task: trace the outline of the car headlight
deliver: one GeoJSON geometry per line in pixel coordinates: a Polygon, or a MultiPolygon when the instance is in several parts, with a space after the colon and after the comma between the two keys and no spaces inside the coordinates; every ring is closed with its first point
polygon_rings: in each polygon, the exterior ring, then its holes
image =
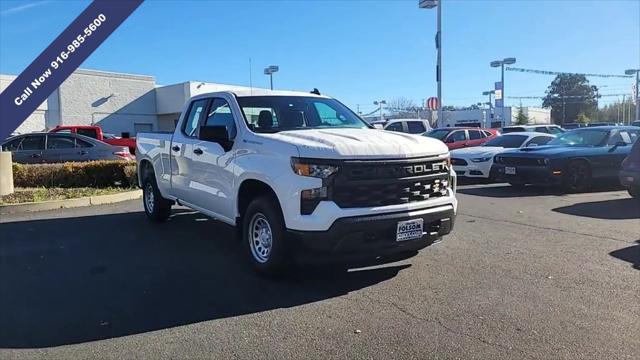
{"type": "Polygon", "coordinates": [[[473,162],[477,162],[475,163],[482,162],[486,162],[492,159],[491,158],[489,155],[489,157],[485,157],[473,158],[469,159],[473,162]]]}
{"type": "Polygon", "coordinates": [[[314,162],[314,159],[308,159],[292,158],[291,163],[292,168],[294,172],[298,175],[302,176],[306,176],[320,178],[327,178],[338,171],[339,167],[337,165],[327,164],[323,164],[318,162],[314,162]]]}

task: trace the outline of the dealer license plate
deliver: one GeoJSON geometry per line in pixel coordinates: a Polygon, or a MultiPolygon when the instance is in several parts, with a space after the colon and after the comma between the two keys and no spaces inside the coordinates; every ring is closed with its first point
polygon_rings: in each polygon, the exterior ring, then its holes
{"type": "Polygon", "coordinates": [[[423,234],[423,219],[413,219],[415,220],[410,220],[398,222],[397,227],[397,234],[396,241],[402,241],[411,240],[421,238],[423,234]]]}
{"type": "Polygon", "coordinates": [[[505,167],[505,174],[510,175],[515,175],[516,173],[516,168],[514,167],[505,167]]]}

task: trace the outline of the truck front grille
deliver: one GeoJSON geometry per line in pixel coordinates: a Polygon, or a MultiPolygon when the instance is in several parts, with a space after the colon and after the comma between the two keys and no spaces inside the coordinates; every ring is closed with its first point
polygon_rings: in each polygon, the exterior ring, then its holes
{"type": "Polygon", "coordinates": [[[333,178],[330,186],[331,198],[340,208],[368,207],[404,204],[421,201],[446,195],[449,184],[449,170],[444,159],[412,159],[410,160],[357,161],[345,161],[337,175],[333,178]]]}

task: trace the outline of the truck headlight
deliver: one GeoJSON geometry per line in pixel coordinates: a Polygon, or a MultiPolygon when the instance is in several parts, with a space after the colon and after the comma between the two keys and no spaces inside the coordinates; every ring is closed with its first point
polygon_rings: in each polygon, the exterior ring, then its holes
{"type": "Polygon", "coordinates": [[[338,171],[339,167],[335,165],[327,164],[317,163],[312,159],[308,159],[292,158],[291,163],[293,171],[298,175],[302,176],[306,176],[320,178],[327,178],[338,171]]]}
{"type": "Polygon", "coordinates": [[[470,159],[471,161],[476,163],[481,162],[486,162],[492,159],[491,158],[489,155],[489,157],[485,157],[473,158],[470,159]]]}

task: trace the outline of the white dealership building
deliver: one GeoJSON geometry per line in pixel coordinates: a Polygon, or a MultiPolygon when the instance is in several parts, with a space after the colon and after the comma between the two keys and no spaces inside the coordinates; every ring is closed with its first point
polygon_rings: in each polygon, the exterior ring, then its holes
{"type": "MultiPolygon", "coordinates": [[[[14,133],[21,133],[48,130],[60,125],[98,125],[106,132],[119,135],[124,132],[134,135],[141,131],[173,131],[183,106],[190,97],[206,92],[226,90],[249,90],[249,87],[193,81],[188,81],[170,85],[157,85],[154,76],[129,74],[83,69],[79,69],[63,82],[61,86],[42,103],[37,109],[14,133]]],[[[501,121],[501,109],[479,109],[444,111],[444,126],[472,125],[486,127],[498,127],[510,125],[517,115],[518,107],[505,107],[504,121],[501,121]]],[[[541,124],[550,124],[550,109],[523,107],[523,111],[530,118],[530,123],[541,124]]],[[[0,93],[4,90],[17,76],[0,74],[0,93]]],[[[425,118],[430,119],[435,115],[425,111],[425,118]]]]}
{"type": "MultiPolygon", "coordinates": [[[[172,131],[183,107],[189,98],[201,93],[224,90],[249,89],[249,87],[209,83],[198,81],[190,81],[165,86],[157,85],[154,76],[128,74],[82,69],[78,69],[53,93],[36,110],[14,133],[21,133],[48,130],[60,125],[98,125],[106,132],[119,135],[124,132],[134,135],[140,131],[172,131]]],[[[4,91],[17,76],[0,74],[0,92],[4,91]]]]}

